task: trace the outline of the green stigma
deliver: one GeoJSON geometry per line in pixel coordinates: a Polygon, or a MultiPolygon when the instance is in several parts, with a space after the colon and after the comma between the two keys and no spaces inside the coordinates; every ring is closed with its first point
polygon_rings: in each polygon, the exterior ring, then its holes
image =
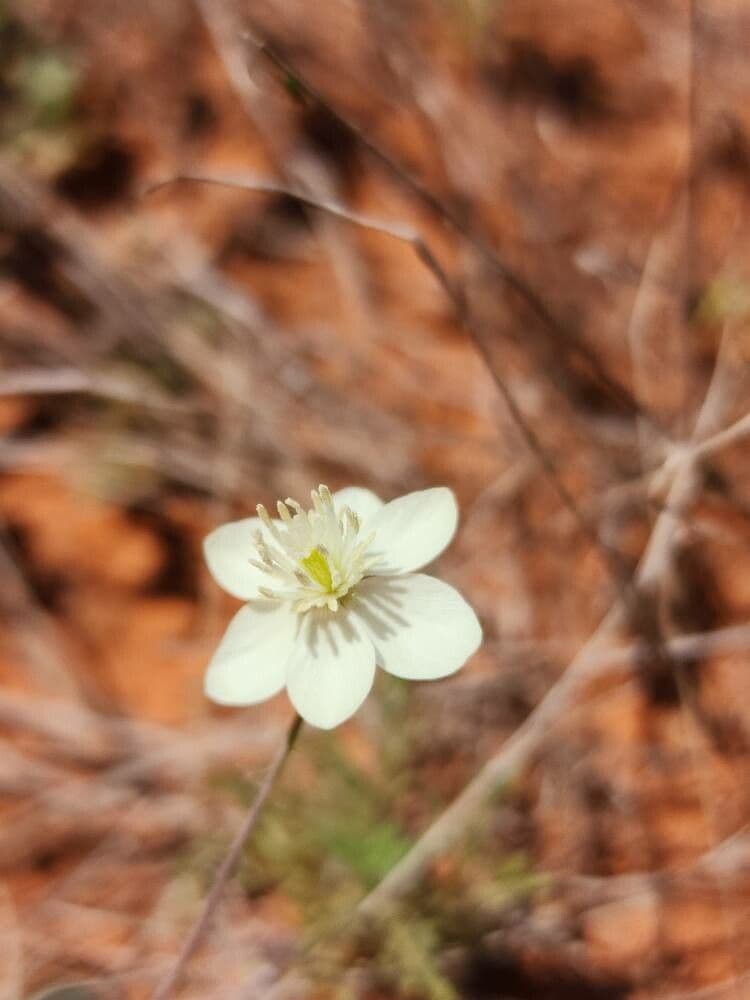
{"type": "Polygon", "coordinates": [[[301,564],[305,569],[309,577],[322,586],[328,592],[332,592],[332,576],[330,568],[326,558],[319,548],[314,548],[307,557],[301,560],[301,564]]]}

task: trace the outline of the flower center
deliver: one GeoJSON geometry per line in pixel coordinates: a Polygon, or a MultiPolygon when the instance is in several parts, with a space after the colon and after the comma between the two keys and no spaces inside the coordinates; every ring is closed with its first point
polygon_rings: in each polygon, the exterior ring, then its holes
{"type": "Polygon", "coordinates": [[[263,505],[258,505],[257,511],[265,529],[256,531],[254,540],[258,557],[250,560],[251,564],[265,573],[274,586],[260,586],[259,593],[269,599],[291,602],[295,610],[300,612],[324,607],[337,612],[341,602],[364,576],[376,560],[368,551],[375,534],[363,535],[359,517],[346,505],[336,512],[329,489],[322,485],[311,492],[312,508],[306,511],[293,499],[276,503],[280,521],[272,520],[263,505]]]}
{"type": "Polygon", "coordinates": [[[322,586],[326,591],[331,592],[333,588],[333,580],[331,570],[325,556],[319,548],[315,548],[301,563],[309,577],[322,586]]]}

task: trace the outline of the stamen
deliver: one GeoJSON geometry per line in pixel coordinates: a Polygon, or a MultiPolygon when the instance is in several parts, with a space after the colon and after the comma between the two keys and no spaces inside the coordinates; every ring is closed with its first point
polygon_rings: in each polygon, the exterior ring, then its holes
{"type": "Polygon", "coordinates": [[[257,542],[257,549],[262,561],[267,568],[274,566],[274,561],[266,543],[262,539],[257,542]]]}
{"type": "Polygon", "coordinates": [[[268,575],[269,581],[278,584],[278,589],[265,586],[257,588],[260,595],[271,600],[288,602],[295,611],[302,612],[315,608],[336,612],[379,557],[368,552],[375,533],[371,531],[366,538],[362,536],[360,518],[348,505],[336,511],[332,494],[327,486],[321,484],[310,492],[312,507],[306,510],[292,498],[275,503],[278,519],[273,519],[261,503],[255,508],[264,528],[253,532],[255,550],[248,562],[255,568],[268,575]]]}
{"type": "Polygon", "coordinates": [[[360,529],[360,521],[356,513],[349,507],[344,508],[348,521],[351,526],[354,533],[358,533],[360,529]]]}
{"type": "Polygon", "coordinates": [[[318,488],[319,494],[325,506],[333,510],[333,499],[328,487],[322,484],[318,488]]]}
{"type": "Polygon", "coordinates": [[[355,548],[352,554],[354,558],[360,558],[369,547],[375,537],[375,533],[373,531],[355,548]]]}
{"type": "Polygon", "coordinates": [[[264,505],[258,504],[256,508],[257,514],[276,542],[283,547],[283,543],[281,535],[276,525],[270,517],[264,505]]]}

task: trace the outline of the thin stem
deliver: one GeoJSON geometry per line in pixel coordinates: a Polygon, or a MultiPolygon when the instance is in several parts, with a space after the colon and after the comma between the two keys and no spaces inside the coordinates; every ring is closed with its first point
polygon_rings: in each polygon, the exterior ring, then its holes
{"type": "Polygon", "coordinates": [[[485,237],[464,221],[459,212],[443,202],[392,155],[364,132],[357,122],[341,111],[272,44],[251,21],[246,36],[258,55],[262,55],[276,70],[283,82],[292,81],[300,94],[325,110],[378,162],[409,191],[467,242],[485,262],[524,302],[541,323],[554,336],[553,347],[557,350],[557,342],[563,341],[594,377],[629,413],[640,416],[657,430],[662,431],[653,414],[638,406],[631,393],[617,378],[609,374],[596,355],[588,348],[579,332],[558,316],[530,283],[506,261],[485,237]]]}
{"type": "Polygon", "coordinates": [[[277,752],[255,797],[243,823],[237,832],[231,846],[218,871],[201,913],[184,942],[175,965],[158,986],[151,1000],[167,1000],[178,986],[189,962],[207,931],[226,884],[236,865],[247,840],[255,828],[263,808],[297,739],[303,720],[299,715],[295,715],[282,745],[277,752]]]}

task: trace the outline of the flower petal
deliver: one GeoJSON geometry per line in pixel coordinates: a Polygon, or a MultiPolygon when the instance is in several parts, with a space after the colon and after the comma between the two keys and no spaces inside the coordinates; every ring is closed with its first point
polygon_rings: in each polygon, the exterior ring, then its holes
{"type": "Polygon", "coordinates": [[[335,616],[326,611],[310,611],[304,617],[303,628],[287,665],[287,685],[289,696],[298,713],[309,723],[323,729],[333,728],[349,718],[360,706],[372,687],[375,671],[375,654],[371,641],[356,628],[347,612],[342,608],[335,616]]]}
{"type": "Polygon", "coordinates": [[[343,506],[347,506],[364,522],[368,520],[384,506],[383,502],[373,491],[360,487],[347,487],[333,494],[335,510],[340,511],[343,506]]]}
{"type": "Polygon", "coordinates": [[[388,575],[411,572],[434,560],[451,541],[456,529],[458,514],[456,500],[451,490],[445,487],[438,487],[408,494],[386,504],[368,521],[367,528],[376,532],[371,551],[380,557],[379,562],[370,571],[375,574],[388,575]]]}
{"type": "Polygon", "coordinates": [[[435,578],[420,574],[411,574],[397,577],[369,577],[359,584],[350,611],[370,638],[375,648],[377,663],[388,672],[402,678],[420,680],[441,678],[456,672],[479,647],[482,637],[481,627],[474,611],[454,588],[435,578]]]}
{"type": "Polygon", "coordinates": [[[204,539],[203,546],[205,559],[211,574],[222,589],[236,597],[245,600],[258,598],[258,586],[268,584],[268,576],[249,563],[250,558],[257,558],[254,542],[254,535],[257,530],[262,529],[262,522],[257,516],[238,521],[226,523],[215,529],[204,539]]]}
{"type": "Polygon", "coordinates": [[[271,601],[259,601],[242,607],[231,621],[208,667],[204,683],[205,694],[213,701],[227,705],[249,705],[268,699],[283,689],[286,678],[286,664],[294,647],[297,632],[298,618],[287,605],[271,601]]]}

